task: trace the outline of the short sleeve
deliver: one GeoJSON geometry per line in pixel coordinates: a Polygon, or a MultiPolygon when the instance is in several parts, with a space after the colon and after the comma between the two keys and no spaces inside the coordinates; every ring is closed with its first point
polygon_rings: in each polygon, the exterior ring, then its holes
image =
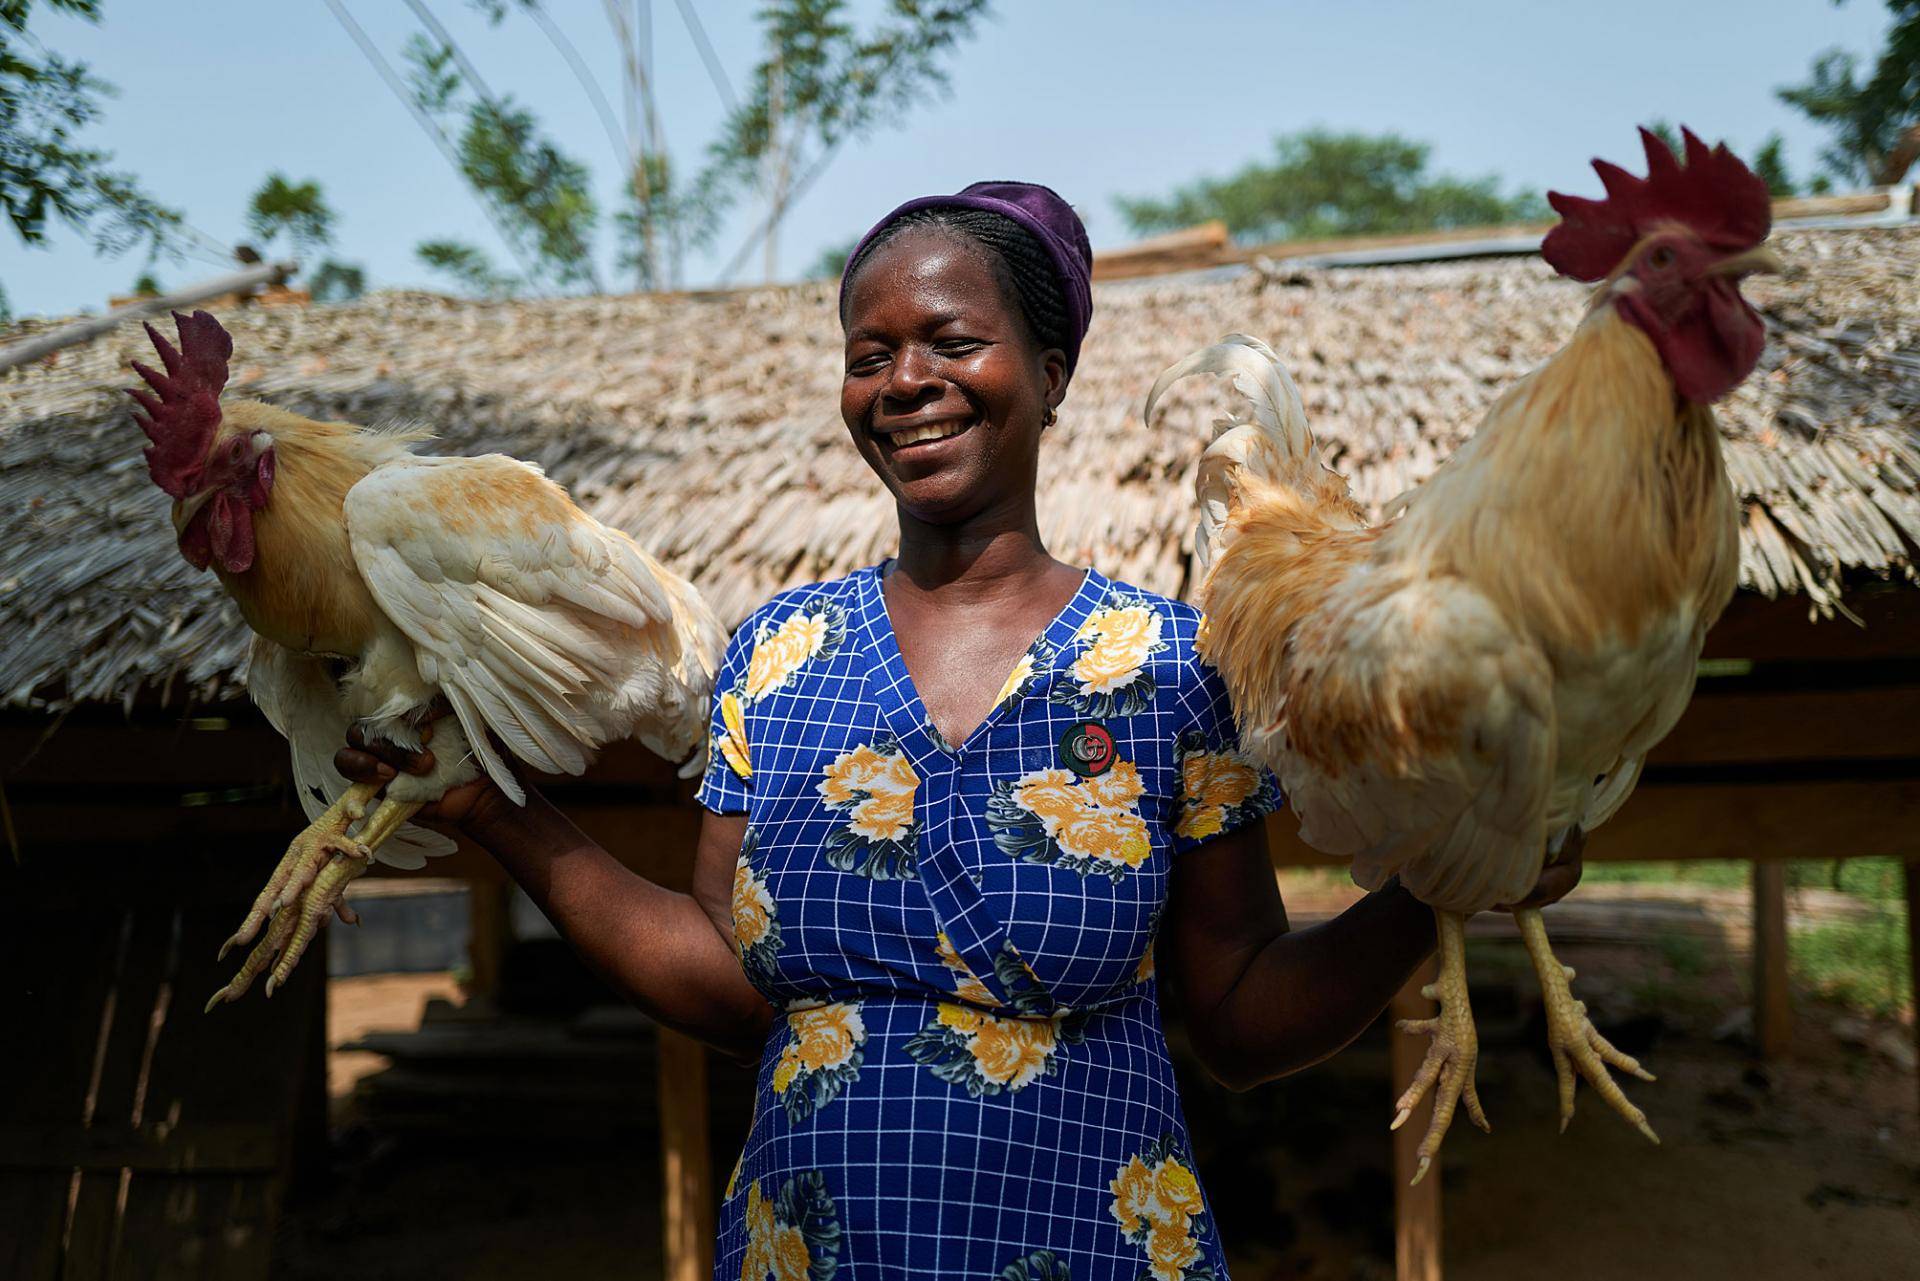
{"type": "Polygon", "coordinates": [[[715,684],[710,721],[709,753],[707,766],[696,795],[700,805],[717,814],[745,814],[748,810],[752,792],[751,753],[742,694],[753,648],[757,614],[746,621],[729,640],[715,684]]]}
{"type": "Polygon", "coordinates": [[[1258,820],[1280,807],[1281,797],[1277,779],[1243,753],[1227,690],[1217,670],[1195,657],[1190,659],[1189,678],[1181,684],[1176,750],[1176,778],[1173,814],[1173,849],[1180,855],[1222,834],[1258,820]]]}

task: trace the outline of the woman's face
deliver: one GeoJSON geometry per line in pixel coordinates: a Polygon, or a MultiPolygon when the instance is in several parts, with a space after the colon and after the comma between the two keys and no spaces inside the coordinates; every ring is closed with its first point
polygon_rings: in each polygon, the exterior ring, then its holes
{"type": "Polygon", "coordinates": [[[1065,357],[1059,349],[1041,349],[997,277],[984,249],[950,232],[917,228],[899,234],[868,257],[855,276],[847,300],[842,416],[864,458],[908,514],[931,524],[957,523],[1008,501],[1031,503],[1043,415],[1065,391],[1065,357]]]}

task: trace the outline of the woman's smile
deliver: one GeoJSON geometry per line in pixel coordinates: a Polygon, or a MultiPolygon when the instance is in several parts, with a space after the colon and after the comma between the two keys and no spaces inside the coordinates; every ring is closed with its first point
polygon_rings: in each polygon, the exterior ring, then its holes
{"type": "Polygon", "coordinates": [[[963,417],[945,416],[933,419],[916,419],[887,424],[875,423],[871,431],[894,453],[911,452],[917,455],[923,451],[922,447],[962,435],[975,425],[979,419],[975,414],[963,417]]]}

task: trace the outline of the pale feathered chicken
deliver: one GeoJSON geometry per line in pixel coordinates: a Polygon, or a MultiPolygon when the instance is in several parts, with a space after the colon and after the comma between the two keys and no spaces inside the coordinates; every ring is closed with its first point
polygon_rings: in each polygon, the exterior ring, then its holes
{"type": "MultiPolygon", "coordinates": [[[[1272,350],[1237,334],[1168,368],[1148,395],[1147,416],[1171,383],[1196,372],[1230,374],[1241,405],[1207,450],[1199,473],[1204,655],[1222,672],[1249,752],[1276,771],[1309,845],[1351,859],[1354,880],[1372,890],[1394,877],[1437,912],[1441,960],[1437,1018],[1402,1025],[1433,1037],[1425,1062],[1396,1106],[1395,1129],[1436,1082],[1434,1117],[1419,1149],[1418,1180],[1431,1164],[1462,1095],[1472,1119],[1487,1128],[1472,1079],[1478,1047],[1467,999],[1463,946],[1465,915],[1523,898],[1570,831],[1603,823],[1630,794],[1647,753],[1674,725],[1690,696],[1704,636],[1736,588],[1737,513],[1710,404],[1738,385],[1760,358],[1765,325],[1738,292],[1742,275],[1778,267],[1763,248],[1771,214],[1766,186],[1729,153],[1686,134],[1686,165],[1646,131],[1647,179],[1596,160],[1606,199],[1550,198],[1564,221],[1547,236],[1542,253],[1561,274],[1599,283],[1569,344],[1499,398],[1471,440],[1396,506],[1397,520],[1369,529],[1343,478],[1319,462],[1297,390],[1272,350]]],[[[1606,1067],[1652,1078],[1592,1027],[1534,909],[1515,914],[1543,987],[1564,1126],[1572,1113],[1576,1070],[1650,1139],[1656,1136],[1606,1067]]]]}
{"type": "Polygon", "coordinates": [[[412,453],[424,430],[372,431],[344,423],[319,423],[258,402],[220,401],[233,341],[209,313],[176,320],[179,349],[148,327],[165,372],[134,365],[152,391],[134,389],[151,477],[170,497],[179,550],[196,568],[212,568],[255,633],[247,679],[250,694],[291,746],[295,783],[311,823],[295,840],[224,951],[267,930],[234,979],[207,1004],[238,998],[268,966],[267,994],[286,979],[330,909],[349,916],[340,895],[375,860],[408,869],[455,848],[444,836],[405,824],[416,810],[484,772],[516,803],[525,793],[487,735],[538,772],[580,774],[602,744],[632,737],[695,772],[703,759],[708,697],[726,633],[690,584],[661,565],[627,536],[588,517],[536,467],[503,455],[433,458],[412,453]],[[385,786],[347,785],[330,763],[355,724],[368,735],[417,749],[429,735],[437,766],[426,776],[401,775],[385,786]]]}

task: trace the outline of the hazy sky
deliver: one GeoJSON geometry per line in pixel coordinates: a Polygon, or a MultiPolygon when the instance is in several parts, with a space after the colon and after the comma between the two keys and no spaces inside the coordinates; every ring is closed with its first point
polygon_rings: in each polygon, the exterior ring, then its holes
{"type": "MultiPolygon", "coordinates": [[[[1812,168],[1822,136],[1772,95],[1829,45],[1875,51],[1888,14],[1872,0],[1626,0],[1540,3],[1395,0],[1250,4],[1108,0],[999,0],[996,15],[950,59],[953,89],[842,152],[789,219],[782,236],[782,274],[795,274],[903,199],[989,177],[1045,181],[1077,204],[1098,247],[1127,239],[1111,197],[1158,192],[1201,174],[1221,174],[1266,151],[1274,134],[1313,125],[1400,133],[1432,143],[1437,166],[1470,176],[1494,171],[1511,183],[1597,192],[1587,161],[1597,153],[1638,164],[1632,125],[1659,115],[1744,148],[1779,128],[1796,173],[1812,168]]],[[[339,217],[337,255],[366,265],[371,286],[430,284],[411,251],[424,238],[468,238],[510,263],[467,190],[319,0],[107,0],[99,27],[37,12],[32,30],[50,49],[84,60],[121,90],[85,141],[105,148],[196,227],[226,244],[242,239],[246,199],[270,170],[319,179],[339,217]]],[[[619,183],[612,150],[589,103],[551,45],[524,16],[491,28],[461,0],[428,0],[499,92],[535,107],[549,131],[591,168],[608,207],[619,183]]],[[[81,238],[56,230],[47,248],[25,249],[9,228],[0,229],[0,277],[18,314],[98,308],[140,273],[138,256],[99,261],[81,238]]],[[[670,0],[652,0],[658,96],[669,149],[683,167],[697,165],[724,109],[670,0]]],[[[694,0],[736,87],[758,58],[755,0],[694,0]]],[[[600,0],[549,0],[548,7],[614,94],[618,58],[600,0]]],[[[413,19],[398,0],[345,0],[395,64],[413,19]]],[[[734,211],[712,251],[691,263],[690,284],[708,283],[762,213],[750,200],[734,211]]],[[[190,261],[156,268],[165,285],[203,278],[220,268],[190,261]]],[[[611,227],[601,228],[602,264],[612,263],[611,227]]],[[[863,22],[881,7],[871,1],[853,6],[863,22]]]]}

